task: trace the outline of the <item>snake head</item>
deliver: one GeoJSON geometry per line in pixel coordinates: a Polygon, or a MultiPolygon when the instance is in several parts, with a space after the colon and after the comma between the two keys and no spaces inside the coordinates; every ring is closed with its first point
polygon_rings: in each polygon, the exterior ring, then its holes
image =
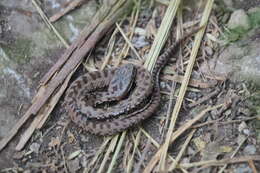
{"type": "Polygon", "coordinates": [[[108,97],[113,97],[117,100],[120,100],[127,95],[127,94],[131,88],[133,83],[135,80],[136,73],[137,69],[136,69],[135,65],[129,63],[121,66],[117,68],[113,77],[109,84],[108,91],[110,96],[108,97]]]}

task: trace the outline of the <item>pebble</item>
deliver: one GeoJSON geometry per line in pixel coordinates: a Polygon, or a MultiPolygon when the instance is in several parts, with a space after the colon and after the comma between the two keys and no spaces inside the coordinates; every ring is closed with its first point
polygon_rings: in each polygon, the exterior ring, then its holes
{"type": "Polygon", "coordinates": [[[247,165],[243,164],[243,165],[234,169],[234,173],[253,173],[252,169],[247,165]]]}
{"type": "Polygon", "coordinates": [[[240,27],[246,30],[248,30],[250,27],[250,23],[249,18],[245,11],[242,9],[238,9],[240,10],[237,10],[232,13],[227,25],[228,25],[228,28],[233,29],[239,28],[240,27]]]}
{"type": "Polygon", "coordinates": [[[243,152],[247,155],[254,155],[256,152],[256,147],[253,145],[248,145],[244,148],[243,152]]]}
{"type": "Polygon", "coordinates": [[[68,161],[68,167],[70,172],[74,172],[78,171],[81,167],[79,163],[79,159],[77,157],[76,159],[68,161]]]}
{"type": "Polygon", "coordinates": [[[30,146],[30,150],[36,153],[39,153],[40,145],[41,144],[36,143],[32,143],[30,146]]]}

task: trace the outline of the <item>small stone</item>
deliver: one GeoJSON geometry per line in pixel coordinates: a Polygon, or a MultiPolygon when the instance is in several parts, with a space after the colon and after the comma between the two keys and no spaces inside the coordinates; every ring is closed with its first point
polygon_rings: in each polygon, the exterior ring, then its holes
{"type": "Polygon", "coordinates": [[[249,129],[243,129],[243,134],[244,134],[248,136],[250,135],[250,133],[249,129]]]}
{"type": "Polygon", "coordinates": [[[187,152],[188,155],[193,155],[197,152],[195,151],[190,147],[188,147],[187,152]]]}
{"type": "Polygon", "coordinates": [[[207,55],[212,56],[213,54],[213,49],[211,47],[207,46],[206,45],[205,50],[207,55]]]}
{"type": "Polygon", "coordinates": [[[182,164],[189,163],[190,163],[190,158],[185,157],[185,159],[184,157],[181,161],[182,164]]]}
{"type": "Polygon", "coordinates": [[[250,27],[250,23],[249,18],[245,11],[242,9],[238,9],[240,10],[237,10],[232,13],[227,25],[228,25],[228,28],[233,29],[240,28],[244,28],[242,29],[248,30],[250,27]]]}
{"type": "Polygon", "coordinates": [[[149,45],[149,44],[146,39],[145,36],[137,36],[139,37],[134,37],[132,42],[134,46],[134,47],[139,48],[141,48],[145,46],[149,45]]]}
{"type": "Polygon", "coordinates": [[[244,121],[240,123],[238,127],[238,131],[241,133],[243,130],[247,128],[247,125],[244,121]]]}
{"type": "Polygon", "coordinates": [[[247,165],[243,164],[243,165],[238,167],[234,169],[234,173],[253,173],[252,169],[247,165]]]}
{"type": "Polygon", "coordinates": [[[79,136],[81,137],[81,141],[84,142],[88,142],[89,140],[90,139],[86,136],[82,134],[79,136]]]}
{"type": "Polygon", "coordinates": [[[248,145],[243,149],[245,150],[243,150],[245,154],[250,155],[254,155],[256,152],[256,147],[253,145],[248,145]]]}
{"type": "Polygon", "coordinates": [[[39,153],[40,145],[41,144],[36,143],[32,143],[30,146],[30,150],[36,153],[39,153]]]}

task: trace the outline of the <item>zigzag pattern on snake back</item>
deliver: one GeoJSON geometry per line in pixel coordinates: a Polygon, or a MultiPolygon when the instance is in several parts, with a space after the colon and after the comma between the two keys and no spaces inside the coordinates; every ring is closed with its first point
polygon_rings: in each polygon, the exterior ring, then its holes
{"type": "Polygon", "coordinates": [[[65,108],[74,123],[91,133],[99,135],[111,135],[124,130],[138,123],[152,115],[158,107],[160,102],[160,97],[159,76],[163,67],[167,64],[168,60],[178,47],[182,41],[191,36],[191,35],[199,30],[199,29],[193,31],[168,48],[162,55],[158,57],[157,61],[151,73],[144,68],[139,66],[129,65],[124,65],[117,68],[107,69],[100,71],[91,72],[81,76],[74,81],[68,89],[66,93],[65,100],[66,105],[65,108]],[[135,76],[131,74],[136,70],[135,76]],[[103,109],[99,107],[103,105],[103,109]],[[117,94],[118,91],[121,94],[117,94]]]}

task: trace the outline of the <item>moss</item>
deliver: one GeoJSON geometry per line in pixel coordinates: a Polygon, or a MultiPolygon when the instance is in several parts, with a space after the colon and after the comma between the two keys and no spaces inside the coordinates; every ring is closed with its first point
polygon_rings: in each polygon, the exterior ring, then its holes
{"type": "Polygon", "coordinates": [[[28,39],[24,38],[18,38],[18,39],[11,43],[12,44],[5,45],[1,45],[1,46],[5,52],[8,57],[12,60],[18,63],[19,64],[25,63],[26,61],[27,63],[31,56],[32,45],[32,41],[28,39]]]}
{"type": "Polygon", "coordinates": [[[258,10],[257,10],[248,14],[250,23],[250,27],[249,29],[245,29],[242,27],[238,27],[234,29],[230,29],[230,30],[225,32],[224,34],[226,37],[227,42],[234,42],[239,40],[251,30],[256,28],[259,27],[260,27],[260,9],[258,10]]]}
{"type": "Polygon", "coordinates": [[[242,27],[238,27],[234,29],[229,29],[231,30],[227,31],[224,33],[227,38],[228,43],[229,42],[233,42],[238,40],[242,38],[248,31],[249,30],[247,30],[242,27]]]}
{"type": "Polygon", "coordinates": [[[250,22],[252,27],[255,28],[260,26],[260,9],[256,11],[249,14],[249,16],[250,22]]]}

